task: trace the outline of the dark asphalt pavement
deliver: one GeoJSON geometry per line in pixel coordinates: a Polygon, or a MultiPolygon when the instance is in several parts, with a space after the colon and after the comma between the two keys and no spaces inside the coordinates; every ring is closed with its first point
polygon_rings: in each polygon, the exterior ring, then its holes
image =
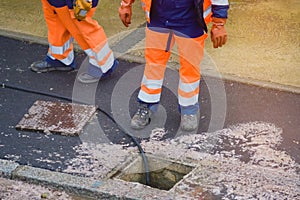
{"type": "MultiPolygon", "coordinates": [[[[20,91],[6,88],[0,88],[0,159],[16,160],[21,164],[26,164],[37,167],[60,171],[66,167],[65,161],[76,156],[73,147],[81,143],[80,137],[71,137],[56,135],[47,135],[40,133],[26,131],[16,130],[15,126],[31,106],[37,100],[58,100],[54,98],[20,91]]],[[[226,115],[224,127],[241,123],[256,121],[260,121],[272,123],[283,129],[283,142],[279,148],[285,151],[293,157],[300,164],[300,95],[292,93],[243,84],[236,82],[220,80],[225,85],[226,99],[226,115]]],[[[31,63],[37,60],[43,59],[47,50],[47,46],[7,38],[0,36],[0,82],[7,84],[39,91],[53,93],[71,98],[76,77],[78,71],[64,72],[38,73],[31,72],[29,68],[31,63]]],[[[111,78],[99,82],[95,96],[95,103],[108,113],[111,113],[111,97],[115,86],[122,75],[140,64],[137,63],[120,60],[120,66],[111,78]]],[[[165,129],[169,131],[167,137],[174,137],[171,132],[178,129],[180,117],[177,108],[177,99],[170,90],[164,88],[161,103],[168,112],[168,116],[165,129]]],[[[212,113],[211,106],[211,98],[207,84],[207,81],[215,81],[215,78],[205,77],[201,84],[200,105],[201,103],[201,116],[205,116],[200,121],[200,126],[198,133],[208,130],[212,113]]],[[[103,114],[99,113],[99,123],[104,127],[110,127],[104,130],[105,134],[110,141],[114,143],[124,142],[124,133],[120,132],[115,124],[103,114]]],[[[135,99],[137,94],[137,90],[130,96],[130,113],[132,114],[136,107],[135,99]]],[[[82,52],[78,52],[76,57],[78,66],[85,57],[82,52]]],[[[130,138],[125,138],[125,142],[131,143],[130,138]]],[[[85,85],[81,85],[83,90],[89,87],[85,85]]],[[[141,76],[137,74],[137,78],[141,76]]]]}

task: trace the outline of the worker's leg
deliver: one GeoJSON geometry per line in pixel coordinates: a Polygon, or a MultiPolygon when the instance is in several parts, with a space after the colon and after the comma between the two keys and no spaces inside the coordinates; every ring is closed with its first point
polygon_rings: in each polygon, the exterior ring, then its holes
{"type": "Polygon", "coordinates": [[[50,5],[47,0],[41,0],[45,19],[48,29],[48,37],[49,47],[46,59],[45,61],[40,61],[33,63],[31,67],[33,71],[41,72],[45,72],[55,70],[70,70],[75,67],[74,58],[73,46],[72,41],[73,43],[73,38],[60,19],[53,6],[50,5]]]}
{"type": "MultiPolygon", "coordinates": [[[[106,35],[102,27],[102,26],[99,25],[97,21],[92,18],[96,10],[96,7],[90,10],[87,14],[87,16],[85,20],[81,21],[74,19],[74,22],[77,27],[84,36],[83,40],[88,44],[88,47],[83,49],[87,54],[89,57],[89,62],[94,66],[100,69],[104,73],[106,73],[112,66],[114,62],[114,57],[113,53],[108,44],[106,35]]],[[[72,17],[73,19],[73,14],[72,17]]]]}
{"type": "Polygon", "coordinates": [[[135,129],[140,129],[145,127],[150,121],[151,112],[156,112],[160,99],[163,81],[167,62],[170,56],[170,51],[166,51],[167,48],[171,49],[174,43],[173,37],[173,33],[165,30],[158,33],[159,30],[152,30],[146,27],[146,34],[145,55],[146,63],[143,78],[141,82],[141,88],[138,95],[138,99],[140,103],[140,105],[138,110],[133,117],[131,121],[131,127],[135,129]]]}
{"type": "Polygon", "coordinates": [[[56,9],[59,15],[65,26],[75,39],[88,56],[89,60],[88,71],[79,75],[78,80],[84,83],[88,83],[97,82],[100,77],[104,77],[110,75],[113,70],[115,69],[118,64],[118,61],[114,59],[113,53],[108,44],[106,35],[102,27],[98,23],[97,21],[92,18],[96,10],[96,7],[93,7],[87,14],[86,18],[82,21],[78,21],[75,17],[72,9],[69,10],[68,16],[65,16],[62,8],[56,9]]]}
{"type": "Polygon", "coordinates": [[[73,10],[66,7],[57,8],[55,9],[61,21],[67,29],[75,39],[88,56],[89,58],[88,72],[80,74],[78,78],[80,82],[87,83],[91,83],[96,82],[102,77],[107,76],[114,70],[118,63],[114,58],[114,55],[107,42],[107,38],[103,29],[96,20],[92,19],[93,16],[96,9],[95,7],[90,10],[87,14],[87,16],[83,21],[79,21],[75,18],[73,10]],[[65,10],[68,9],[68,12],[65,10]]]}
{"type": "Polygon", "coordinates": [[[193,38],[183,37],[175,35],[175,40],[178,46],[178,51],[180,59],[180,67],[179,71],[180,77],[178,89],[178,99],[180,108],[181,116],[181,127],[185,130],[195,130],[198,126],[198,121],[197,114],[199,110],[199,103],[198,101],[200,89],[199,90],[200,78],[200,63],[203,57],[204,53],[204,41],[207,35],[203,35],[199,37],[193,38]]]}
{"type": "MultiPolygon", "coordinates": [[[[151,30],[148,27],[146,30],[145,57],[146,63],[143,78],[141,84],[141,88],[138,97],[141,101],[148,103],[158,103],[160,100],[161,93],[164,76],[165,71],[167,62],[170,56],[170,51],[166,51],[168,41],[169,37],[173,38],[173,34],[170,36],[170,33],[164,33],[151,30]]],[[[174,40],[172,39],[172,46],[174,40]]]]}

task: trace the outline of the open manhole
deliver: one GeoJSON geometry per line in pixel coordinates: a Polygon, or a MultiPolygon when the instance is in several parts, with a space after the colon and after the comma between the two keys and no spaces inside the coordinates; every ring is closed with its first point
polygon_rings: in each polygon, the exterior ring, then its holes
{"type": "MultiPolygon", "coordinates": [[[[177,183],[186,175],[194,169],[195,167],[184,164],[172,161],[170,161],[160,158],[152,156],[147,156],[150,174],[150,185],[151,187],[163,190],[169,190],[177,183]]],[[[139,157],[127,166],[120,170],[111,177],[121,179],[125,181],[132,182],[137,182],[146,185],[146,174],[144,169],[144,165],[143,161],[141,157],[139,157]]]]}
{"type": "Polygon", "coordinates": [[[95,113],[97,108],[95,106],[71,103],[54,102],[50,101],[45,101],[37,100],[32,106],[16,126],[17,129],[26,130],[38,131],[42,131],[45,133],[57,133],[63,135],[78,135],[82,132],[83,128],[89,120],[95,113]]]}

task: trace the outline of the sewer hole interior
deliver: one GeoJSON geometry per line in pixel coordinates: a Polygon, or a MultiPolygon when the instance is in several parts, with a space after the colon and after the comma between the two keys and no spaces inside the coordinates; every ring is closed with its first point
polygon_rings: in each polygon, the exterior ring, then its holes
{"type": "MultiPolygon", "coordinates": [[[[150,186],[162,190],[169,190],[177,183],[186,175],[193,170],[194,167],[174,162],[152,157],[148,157],[148,162],[150,174],[150,186]]],[[[117,173],[114,177],[130,182],[137,182],[146,185],[146,174],[144,170],[144,164],[141,158],[137,158],[136,160],[127,166],[121,171],[117,172],[117,173]]]]}

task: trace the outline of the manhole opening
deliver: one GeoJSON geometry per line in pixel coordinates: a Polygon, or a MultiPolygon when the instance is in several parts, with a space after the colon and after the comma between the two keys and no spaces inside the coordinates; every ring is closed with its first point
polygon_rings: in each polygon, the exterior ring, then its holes
{"type": "MultiPolygon", "coordinates": [[[[157,157],[147,156],[150,174],[150,185],[151,187],[163,190],[169,190],[177,183],[186,175],[194,169],[194,167],[179,163],[162,159],[157,157]]],[[[146,174],[144,168],[144,164],[141,157],[139,157],[123,169],[118,171],[112,178],[118,178],[130,182],[137,182],[146,185],[146,174]]]]}

